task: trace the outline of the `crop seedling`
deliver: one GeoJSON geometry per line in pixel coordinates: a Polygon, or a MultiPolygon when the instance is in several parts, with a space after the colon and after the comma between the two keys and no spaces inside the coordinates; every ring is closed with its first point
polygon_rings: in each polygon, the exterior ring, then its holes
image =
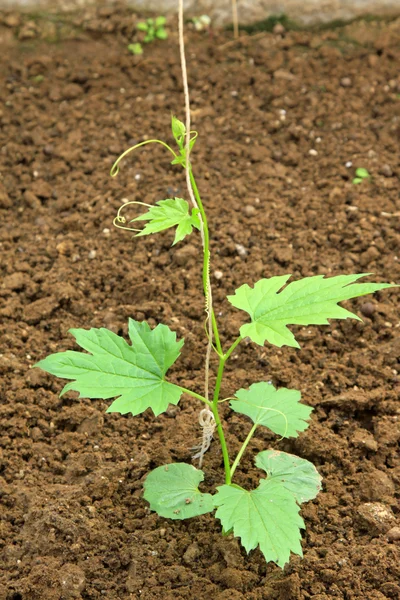
{"type": "Polygon", "coordinates": [[[367,180],[371,178],[371,176],[367,169],[363,168],[357,168],[355,172],[355,176],[353,180],[352,179],[352,183],[356,185],[361,183],[365,180],[367,180]]]}
{"type": "MultiPolygon", "coordinates": [[[[385,283],[357,283],[364,274],[326,277],[319,275],[289,282],[290,275],[285,274],[259,280],[251,287],[245,284],[228,297],[230,304],[248,315],[249,321],[241,326],[239,334],[225,351],[222,346],[216,315],[207,302],[206,311],[211,324],[219,363],[213,397],[208,397],[168,381],[165,374],[178,358],[184,343],[167,325],[159,324],[153,329],[146,323],[129,319],[129,345],[123,338],[104,328],[74,329],[70,331],[85,352],[69,351],[53,354],[34,365],[56,376],[71,380],[61,392],[78,391],[81,397],[108,399],[115,398],[106,411],[138,415],[150,408],[156,416],[166,411],[170,404],[177,405],[182,395],[187,394],[205,405],[199,417],[203,430],[203,441],[196,456],[201,462],[216,429],[221,447],[225,473],[225,483],[217,487],[216,494],[203,493],[198,487],[205,477],[203,471],[185,463],[176,463],[160,466],[148,474],[144,484],[144,497],[160,516],[172,519],[186,519],[215,511],[225,533],[231,532],[240,539],[247,552],[258,546],[266,559],[282,567],[288,562],[291,552],[302,555],[300,530],[306,527],[299,513],[301,503],[314,499],[321,487],[321,478],[313,464],[302,458],[272,449],[263,450],[255,457],[255,464],[264,474],[255,490],[247,490],[234,483],[234,475],[242,457],[257,428],[265,427],[282,438],[295,438],[307,428],[312,408],[302,403],[300,391],[284,388],[277,389],[268,381],[255,382],[247,389],[238,389],[230,399],[230,408],[252,423],[248,434],[234,460],[230,457],[220,415],[220,392],[225,366],[235,349],[246,338],[263,347],[266,342],[279,348],[283,346],[300,347],[288,325],[327,325],[329,319],[359,318],[337,303],[391,287],[385,283]]],[[[120,210],[114,224],[122,228],[133,229],[137,236],[147,236],[176,226],[173,244],[179,243],[194,230],[202,230],[204,241],[203,266],[203,289],[205,297],[209,299],[209,232],[205,210],[189,162],[189,174],[197,206],[191,210],[187,201],[181,198],[170,198],[159,201],[132,221],[136,224],[144,220],[145,226],[141,230],[130,228],[120,210]]],[[[176,151],[162,140],[147,140],[126,151],[114,164],[111,175],[118,174],[120,160],[132,150],[149,143],[160,143],[173,155],[172,163],[186,168],[188,159],[185,143],[185,125],[173,116],[172,131],[177,147],[176,151]]],[[[190,132],[190,149],[194,144],[198,133],[190,132]]]]}
{"type": "Polygon", "coordinates": [[[137,29],[145,33],[145,36],[143,40],[144,43],[150,43],[157,39],[164,40],[168,38],[168,33],[166,29],[165,30],[166,18],[163,16],[159,16],[154,19],[150,18],[143,22],[139,22],[137,25],[137,29]]]}
{"type": "Polygon", "coordinates": [[[128,51],[132,54],[138,56],[142,54],[143,54],[143,48],[141,44],[139,43],[133,43],[128,45],[128,51]]]}
{"type": "Polygon", "coordinates": [[[198,489],[205,476],[202,470],[186,463],[175,463],[159,466],[148,474],[144,483],[144,496],[153,511],[166,518],[182,520],[213,512],[221,522],[223,533],[238,536],[247,552],[258,547],[266,559],[282,567],[288,562],[291,552],[302,556],[301,531],[306,525],[299,514],[301,504],[315,498],[321,487],[321,478],[313,464],[303,458],[273,449],[262,450],[255,458],[255,466],[263,473],[256,489],[246,490],[235,482],[236,470],[257,428],[265,427],[281,438],[295,438],[308,427],[312,408],[302,403],[300,390],[277,388],[268,381],[260,381],[236,391],[228,398],[221,398],[221,387],[226,363],[245,338],[262,347],[266,343],[279,347],[300,348],[290,325],[328,325],[330,319],[358,318],[338,303],[391,287],[385,283],[357,283],[366,274],[340,275],[327,278],[319,275],[289,282],[290,275],[286,274],[259,280],[251,287],[245,283],[227,298],[230,304],[249,316],[234,339],[224,350],[213,305],[210,278],[210,249],[208,221],[189,157],[198,135],[190,129],[189,98],[183,40],[183,0],[179,0],[179,35],[185,98],[186,125],[172,116],[172,134],[177,147],[157,139],[143,141],[125,151],[117,160],[111,170],[112,177],[118,174],[120,161],[132,151],[149,144],[161,144],[172,156],[172,164],[184,168],[191,206],[184,198],[167,198],[150,205],[135,201],[128,202],[120,208],[114,222],[117,227],[135,232],[137,237],[151,235],[175,227],[173,246],[199,230],[203,249],[202,284],[204,295],[208,344],[205,359],[205,395],[167,380],[167,371],[177,361],[184,343],[166,324],[159,324],[153,329],[146,323],[129,319],[128,332],[130,343],[106,328],[70,329],[77,343],[85,352],[69,351],[52,354],[35,365],[49,373],[68,380],[60,395],[76,390],[80,397],[113,400],[106,412],[138,415],[150,408],[156,417],[178,402],[185,393],[203,405],[198,419],[203,431],[202,441],[192,459],[199,459],[199,468],[216,432],[220,443],[225,482],[217,486],[215,493],[207,493],[198,489]],[[230,400],[230,409],[251,422],[248,434],[235,457],[230,456],[220,413],[223,400],[230,400]],[[209,368],[211,351],[219,358],[213,394],[209,390],[209,368]],[[144,206],[147,210],[127,223],[123,212],[128,205],[144,206]]]}

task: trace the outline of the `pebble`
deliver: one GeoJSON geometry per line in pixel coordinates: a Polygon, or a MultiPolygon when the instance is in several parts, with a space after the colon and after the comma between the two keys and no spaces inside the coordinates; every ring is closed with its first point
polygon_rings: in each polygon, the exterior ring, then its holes
{"type": "Polygon", "coordinates": [[[97,253],[96,250],[90,250],[88,254],[88,258],[92,260],[92,259],[96,258],[97,253]]]}
{"type": "Polygon", "coordinates": [[[395,526],[396,519],[391,509],[383,504],[378,502],[374,503],[366,503],[359,506],[357,510],[357,516],[359,524],[362,529],[367,529],[371,535],[376,536],[382,533],[386,533],[395,526]]]}
{"type": "Polygon", "coordinates": [[[362,304],[360,309],[363,315],[367,317],[371,317],[375,312],[376,308],[374,304],[371,302],[366,302],[362,304]]]}
{"type": "Polygon", "coordinates": [[[393,175],[393,171],[389,164],[385,164],[381,166],[378,172],[386,177],[392,177],[393,175]]]}
{"type": "Polygon", "coordinates": [[[215,270],[217,271],[214,271],[214,275],[215,279],[220,280],[223,278],[223,272],[219,270],[215,270]]]}
{"type": "Polygon", "coordinates": [[[245,205],[243,209],[244,214],[249,217],[254,216],[256,213],[256,208],[252,205],[245,205]]]}
{"type": "Polygon", "coordinates": [[[340,85],[343,87],[347,88],[352,86],[352,81],[350,77],[343,77],[340,81],[340,85]]]}
{"type": "Polygon", "coordinates": [[[199,547],[197,543],[193,542],[195,543],[190,544],[183,556],[183,562],[187,564],[194,564],[200,553],[199,547]]]}
{"type": "Polygon", "coordinates": [[[400,527],[393,527],[388,531],[387,536],[389,541],[399,541],[400,539],[400,527]]]}
{"type": "Polygon", "coordinates": [[[310,149],[309,152],[310,155],[312,156],[316,156],[318,155],[318,151],[314,149],[310,149]]]}
{"type": "Polygon", "coordinates": [[[247,249],[241,244],[235,244],[235,248],[238,255],[242,258],[246,257],[248,253],[247,249]]]}

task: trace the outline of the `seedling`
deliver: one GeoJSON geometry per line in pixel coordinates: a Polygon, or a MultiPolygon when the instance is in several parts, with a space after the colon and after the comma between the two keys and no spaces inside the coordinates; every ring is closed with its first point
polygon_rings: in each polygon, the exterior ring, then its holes
{"type": "Polygon", "coordinates": [[[192,18],[192,22],[196,31],[207,31],[210,29],[211,23],[211,18],[207,15],[200,15],[202,16],[192,18]]]}
{"type": "Polygon", "coordinates": [[[143,54],[143,49],[141,44],[139,43],[133,43],[128,45],[128,50],[131,54],[135,55],[139,55],[143,54]]]}
{"type": "Polygon", "coordinates": [[[359,184],[363,182],[363,180],[368,179],[371,177],[367,169],[363,168],[357,168],[355,172],[355,177],[352,181],[353,184],[359,184]]]}
{"type": "Polygon", "coordinates": [[[155,19],[150,18],[143,22],[139,22],[137,25],[137,29],[145,33],[145,36],[143,40],[144,43],[150,43],[157,39],[164,40],[168,38],[168,33],[165,28],[166,18],[162,16],[160,16],[155,19]]]}
{"type": "MultiPolygon", "coordinates": [[[[170,404],[177,405],[183,394],[187,394],[204,405],[199,421],[203,429],[203,440],[195,455],[201,462],[216,429],[221,448],[225,482],[218,485],[214,494],[201,491],[198,486],[204,479],[204,472],[188,463],[176,463],[159,466],[148,474],[144,483],[144,496],[153,511],[166,518],[182,520],[213,512],[220,521],[225,534],[232,533],[239,538],[247,551],[259,547],[266,560],[283,567],[288,561],[291,553],[302,555],[300,530],[306,527],[299,513],[301,504],[315,498],[321,488],[321,478],[313,464],[302,458],[274,449],[267,449],[257,454],[255,464],[262,474],[258,487],[248,490],[235,483],[236,472],[245,451],[257,429],[265,427],[281,438],[295,438],[308,427],[312,408],[301,402],[301,392],[294,389],[276,388],[269,381],[261,381],[234,392],[229,400],[231,409],[250,423],[248,434],[236,456],[231,458],[220,416],[221,388],[225,365],[241,342],[246,339],[260,346],[267,343],[279,348],[285,346],[299,349],[299,344],[289,326],[329,325],[329,319],[359,318],[337,303],[392,287],[385,283],[357,283],[365,274],[326,277],[319,275],[289,282],[290,275],[286,274],[259,280],[251,287],[245,283],[227,298],[230,304],[248,315],[249,319],[241,327],[237,337],[224,350],[214,309],[207,300],[206,307],[207,320],[212,323],[213,345],[219,363],[213,395],[209,398],[166,379],[167,371],[179,357],[184,343],[167,325],[159,324],[153,329],[146,323],[129,319],[129,344],[123,338],[104,328],[74,329],[70,331],[85,352],[67,351],[51,355],[35,365],[56,376],[71,380],[61,392],[77,391],[82,398],[114,399],[106,412],[138,415],[150,408],[156,416],[166,411],[170,404]]],[[[145,236],[176,227],[173,244],[179,243],[187,236],[200,229],[203,237],[203,290],[205,298],[209,299],[208,276],[210,265],[209,233],[206,215],[186,149],[184,124],[173,116],[171,129],[178,149],[160,140],[146,140],[129,149],[121,155],[112,168],[111,176],[117,175],[120,161],[131,151],[150,143],[160,144],[172,154],[172,163],[188,170],[197,205],[191,209],[184,198],[171,198],[158,201],[154,206],[144,205],[148,210],[128,223],[121,212],[128,204],[141,206],[140,202],[127,203],[119,211],[115,221],[116,226],[134,231],[137,236],[145,236]],[[147,224],[141,229],[130,227],[132,223],[137,227],[143,220],[147,224]]],[[[194,144],[198,133],[190,132],[190,149],[194,144]]]]}

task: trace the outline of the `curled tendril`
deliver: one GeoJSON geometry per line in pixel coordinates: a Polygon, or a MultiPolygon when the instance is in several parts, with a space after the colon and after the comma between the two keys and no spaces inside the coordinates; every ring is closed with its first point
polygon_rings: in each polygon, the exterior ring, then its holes
{"type": "Polygon", "coordinates": [[[173,154],[174,158],[178,158],[176,154],[170,146],[166,143],[160,140],[156,139],[152,140],[146,140],[135,145],[123,152],[115,162],[112,167],[110,173],[111,177],[115,177],[119,172],[119,164],[122,159],[128,154],[132,151],[147,144],[156,143],[160,144],[167,149],[173,154]]]}
{"type": "Polygon", "coordinates": [[[141,232],[141,230],[118,224],[120,223],[126,223],[126,218],[122,215],[121,214],[122,209],[129,205],[136,204],[144,206],[151,208],[151,205],[142,202],[136,201],[130,201],[125,203],[118,209],[117,216],[116,216],[113,221],[113,225],[118,228],[125,230],[136,232],[141,232]]]}

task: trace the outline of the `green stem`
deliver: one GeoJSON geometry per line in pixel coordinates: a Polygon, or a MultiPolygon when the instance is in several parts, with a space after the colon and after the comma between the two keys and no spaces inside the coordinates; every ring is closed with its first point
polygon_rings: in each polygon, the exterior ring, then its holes
{"type": "Polygon", "coordinates": [[[241,336],[239,336],[233,343],[228,350],[224,355],[224,357],[225,363],[236,348],[238,345],[242,340],[241,336]]]}
{"type": "Polygon", "coordinates": [[[182,391],[187,394],[201,401],[206,404],[211,408],[212,408],[213,404],[203,396],[196,393],[192,391],[181,386],[179,386],[182,391]]]}
{"type": "MultiPolygon", "coordinates": [[[[203,288],[206,301],[208,298],[208,283],[210,267],[210,250],[209,237],[208,222],[204,208],[197,186],[193,173],[190,167],[189,174],[193,191],[202,219],[203,224],[204,244],[203,278],[203,288]]],[[[216,319],[212,306],[210,309],[210,317],[212,322],[213,332],[218,353],[221,357],[223,353],[216,319]]]]}
{"type": "Polygon", "coordinates": [[[217,376],[214,393],[213,401],[211,410],[212,410],[216,424],[220,442],[224,462],[225,476],[225,481],[228,486],[231,482],[231,475],[229,455],[226,441],[218,411],[218,403],[223,374],[226,360],[221,355],[220,358],[217,376]]]}
{"type": "Polygon", "coordinates": [[[231,468],[231,477],[233,477],[235,471],[250,441],[254,434],[258,424],[254,424],[244,442],[231,468]]]}

